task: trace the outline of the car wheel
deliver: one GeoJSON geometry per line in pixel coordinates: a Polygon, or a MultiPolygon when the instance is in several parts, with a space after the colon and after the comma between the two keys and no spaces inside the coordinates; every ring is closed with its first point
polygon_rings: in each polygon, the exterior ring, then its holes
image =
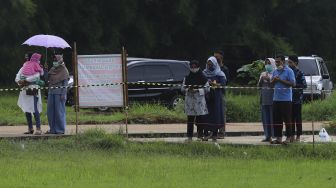
{"type": "Polygon", "coordinates": [[[101,112],[105,112],[109,111],[109,107],[98,107],[97,110],[101,112]]]}
{"type": "Polygon", "coordinates": [[[169,107],[172,109],[176,109],[179,105],[183,103],[183,97],[180,95],[175,95],[171,100],[169,107]]]}
{"type": "Polygon", "coordinates": [[[323,89],[321,92],[321,98],[320,96],[321,100],[324,100],[326,97],[326,93],[323,89]]]}

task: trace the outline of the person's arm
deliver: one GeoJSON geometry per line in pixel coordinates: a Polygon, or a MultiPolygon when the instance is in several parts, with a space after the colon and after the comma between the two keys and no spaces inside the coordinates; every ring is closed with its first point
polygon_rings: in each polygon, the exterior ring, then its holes
{"type": "Polygon", "coordinates": [[[304,73],[300,71],[299,74],[299,79],[298,77],[299,81],[299,82],[296,83],[296,87],[299,88],[303,89],[308,87],[307,86],[307,85],[304,73]]]}
{"type": "Polygon", "coordinates": [[[61,89],[62,91],[61,94],[62,92],[61,97],[62,100],[66,100],[67,94],[67,90],[68,80],[66,79],[62,81],[62,88],[61,89]]]}
{"type": "Polygon", "coordinates": [[[182,93],[186,93],[188,89],[187,87],[186,89],[185,81],[185,77],[182,83],[181,91],[182,93]]]}
{"type": "Polygon", "coordinates": [[[19,84],[19,81],[22,79],[20,79],[22,72],[22,68],[20,68],[20,69],[16,75],[15,82],[19,84]]]}

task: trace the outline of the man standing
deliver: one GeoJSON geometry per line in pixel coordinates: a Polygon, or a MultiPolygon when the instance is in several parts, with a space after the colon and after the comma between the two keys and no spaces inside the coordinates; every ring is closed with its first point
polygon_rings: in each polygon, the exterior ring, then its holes
{"type": "MultiPolygon", "coordinates": [[[[222,72],[224,72],[226,80],[225,86],[227,84],[228,80],[229,73],[228,69],[224,64],[224,60],[223,62],[224,56],[224,52],[221,50],[216,50],[214,53],[214,57],[216,58],[222,72]]],[[[224,127],[219,129],[218,135],[218,139],[223,139],[225,135],[225,131],[226,117],[226,106],[225,95],[225,91],[223,88],[224,99],[223,97],[223,102],[224,120],[224,127]]]]}
{"type": "Polygon", "coordinates": [[[286,141],[283,143],[288,143],[294,140],[293,134],[291,126],[292,106],[292,87],[295,86],[295,80],[294,73],[292,69],[285,65],[285,56],[278,56],[275,60],[277,68],[273,73],[271,82],[274,86],[273,106],[274,134],[276,139],[271,142],[273,144],[282,144],[282,138],[283,122],[285,122],[286,130],[286,141]]]}
{"type": "Polygon", "coordinates": [[[303,93],[303,89],[308,87],[307,86],[304,73],[298,69],[298,57],[294,55],[295,56],[289,56],[288,60],[288,64],[291,69],[293,70],[296,82],[296,84],[294,88],[293,86],[292,96],[293,94],[292,107],[292,132],[295,133],[295,127],[296,129],[296,141],[300,142],[300,137],[302,134],[302,113],[303,93]]]}

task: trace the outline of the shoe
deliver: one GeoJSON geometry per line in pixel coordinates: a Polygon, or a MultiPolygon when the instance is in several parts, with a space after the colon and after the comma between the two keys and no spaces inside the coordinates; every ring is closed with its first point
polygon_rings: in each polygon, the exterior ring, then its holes
{"type": "Polygon", "coordinates": [[[184,140],[185,143],[189,143],[192,142],[192,138],[190,137],[184,140]]]}
{"type": "Polygon", "coordinates": [[[278,140],[275,140],[271,141],[271,144],[283,144],[283,142],[278,140]]]}
{"type": "Polygon", "coordinates": [[[296,142],[300,142],[300,136],[297,136],[295,140],[296,142]]]}
{"type": "Polygon", "coordinates": [[[212,142],[217,142],[217,138],[212,138],[212,142]]]}
{"type": "Polygon", "coordinates": [[[209,134],[208,136],[204,136],[202,139],[202,141],[208,141],[211,137],[209,134]]]}
{"type": "Polygon", "coordinates": [[[39,129],[40,130],[36,130],[35,135],[41,135],[42,133],[43,132],[39,129]]]}
{"type": "Polygon", "coordinates": [[[50,130],[49,130],[44,133],[46,134],[56,134],[51,132],[50,131],[50,130]]]}
{"type": "Polygon", "coordinates": [[[34,132],[34,130],[32,128],[30,131],[29,129],[26,133],[25,131],[24,134],[33,134],[34,132]]]}
{"type": "Polygon", "coordinates": [[[217,139],[224,139],[225,135],[224,137],[224,134],[218,134],[217,139]]]}
{"type": "Polygon", "coordinates": [[[260,141],[262,142],[271,142],[272,141],[271,138],[266,138],[262,140],[260,141]]]}
{"type": "Polygon", "coordinates": [[[203,138],[201,137],[199,137],[195,140],[198,141],[203,141],[203,138]]]}

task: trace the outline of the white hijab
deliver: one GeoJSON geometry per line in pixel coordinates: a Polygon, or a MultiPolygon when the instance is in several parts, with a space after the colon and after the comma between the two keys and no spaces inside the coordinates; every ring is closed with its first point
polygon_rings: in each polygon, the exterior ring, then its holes
{"type": "Polygon", "coordinates": [[[206,67],[203,72],[205,76],[209,78],[209,77],[220,76],[226,77],[224,73],[221,70],[216,58],[214,56],[210,56],[212,57],[208,58],[207,62],[210,61],[212,62],[213,66],[211,66],[215,69],[213,71],[209,70],[209,68],[207,64],[206,67]]]}

